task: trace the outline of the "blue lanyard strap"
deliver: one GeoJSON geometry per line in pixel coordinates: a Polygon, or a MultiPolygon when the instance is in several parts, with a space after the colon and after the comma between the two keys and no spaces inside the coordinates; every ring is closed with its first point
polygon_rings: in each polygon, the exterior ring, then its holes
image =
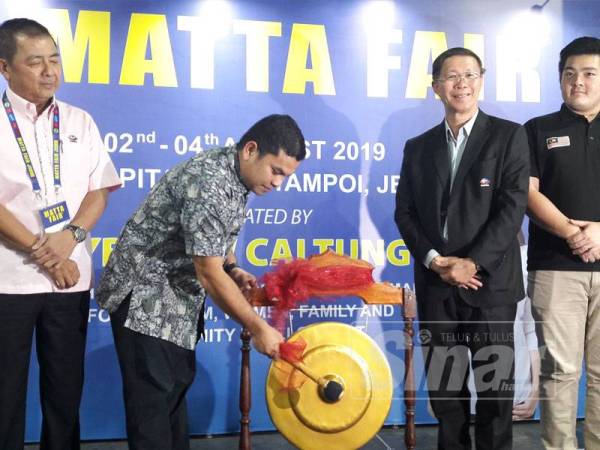
{"type": "Polygon", "coordinates": [[[61,145],[59,129],[60,128],[59,109],[57,104],[55,103],[53,111],[52,131],[53,137],[53,176],[55,189],[58,190],[61,186],[61,170],[60,161],[61,145]]]}
{"type": "MultiPolygon", "coordinates": [[[[32,164],[31,160],[21,133],[17,123],[15,115],[10,102],[5,91],[2,98],[4,108],[6,113],[26,168],[26,172],[31,182],[34,191],[38,196],[41,191],[38,179],[32,164]]],[[[60,135],[59,131],[60,127],[59,110],[58,105],[55,104],[53,111],[52,131],[53,141],[53,177],[55,189],[58,190],[61,186],[60,161],[60,135]]]]}

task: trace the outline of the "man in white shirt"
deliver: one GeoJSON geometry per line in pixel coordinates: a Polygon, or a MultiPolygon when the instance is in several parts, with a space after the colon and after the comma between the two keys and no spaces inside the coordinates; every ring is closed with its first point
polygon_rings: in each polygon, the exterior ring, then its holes
{"type": "Polygon", "coordinates": [[[61,67],[57,46],[46,28],[29,19],[11,19],[0,25],[0,71],[9,85],[3,95],[0,128],[2,163],[0,167],[0,329],[0,448],[4,450],[22,449],[24,445],[25,413],[28,368],[34,329],[40,372],[40,390],[43,418],[40,448],[60,450],[79,448],[79,407],[83,383],[83,364],[92,272],[90,231],[104,211],[109,191],[118,188],[121,183],[105,149],[94,121],[86,112],[57,100],[54,95],[60,83],[61,67]]]}

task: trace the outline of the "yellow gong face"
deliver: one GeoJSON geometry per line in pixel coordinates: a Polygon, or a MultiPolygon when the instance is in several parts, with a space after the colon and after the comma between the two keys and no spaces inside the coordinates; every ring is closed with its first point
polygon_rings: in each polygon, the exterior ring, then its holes
{"type": "Polygon", "coordinates": [[[307,344],[302,361],[311,371],[328,380],[334,380],[344,388],[338,401],[330,402],[325,400],[316,382],[308,379],[299,388],[291,390],[281,389],[285,386],[299,385],[291,378],[304,376],[296,369],[291,370],[288,378],[289,382],[282,386],[281,376],[275,376],[273,363],[267,376],[266,387],[267,404],[272,421],[280,432],[294,445],[305,450],[323,447],[329,450],[344,450],[357,449],[371,440],[383,424],[390,408],[393,388],[391,371],[388,362],[375,342],[366,334],[349,325],[331,322],[326,322],[305,327],[290,337],[291,342],[302,337],[307,344]]]}

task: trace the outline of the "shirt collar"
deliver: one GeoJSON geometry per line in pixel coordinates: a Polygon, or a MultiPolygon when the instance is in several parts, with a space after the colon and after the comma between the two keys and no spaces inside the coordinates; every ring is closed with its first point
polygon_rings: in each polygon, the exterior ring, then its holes
{"type": "Polygon", "coordinates": [[[48,119],[52,115],[53,107],[56,103],[56,97],[54,96],[52,97],[52,101],[48,107],[38,116],[37,112],[36,105],[23,98],[18,95],[7,86],[6,93],[8,98],[14,111],[19,113],[25,116],[31,120],[31,121],[35,121],[39,116],[46,115],[48,119]]]}
{"type": "MultiPolygon", "coordinates": [[[[467,121],[459,130],[459,137],[462,132],[464,132],[466,138],[470,135],[476,119],[478,115],[479,109],[475,113],[472,118],[467,121]]],[[[447,141],[455,140],[450,127],[446,119],[445,118],[444,122],[446,133],[446,137],[447,141]]]]}
{"type": "MultiPolygon", "coordinates": [[[[586,117],[577,113],[573,111],[564,103],[563,103],[560,110],[560,117],[564,120],[582,120],[588,123],[588,121],[586,117]]],[[[596,122],[600,121],[600,114],[598,114],[591,122],[596,122]]]]}
{"type": "Polygon", "coordinates": [[[228,147],[227,146],[226,151],[228,160],[230,168],[236,175],[237,187],[244,195],[248,195],[250,191],[244,184],[241,176],[239,158],[239,153],[235,145],[232,146],[228,147]]]}

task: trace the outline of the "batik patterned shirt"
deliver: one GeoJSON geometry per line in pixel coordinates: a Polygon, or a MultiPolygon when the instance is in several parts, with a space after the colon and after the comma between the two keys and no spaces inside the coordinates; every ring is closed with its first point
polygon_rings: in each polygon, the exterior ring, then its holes
{"type": "Polygon", "coordinates": [[[240,179],[235,146],[204,152],[168,171],[151,190],[148,196],[126,224],[111,255],[95,294],[98,304],[113,313],[131,291],[131,300],[125,327],[140,333],[165,340],[187,349],[194,349],[197,342],[200,316],[206,293],[197,278],[192,260],[193,256],[225,256],[234,244],[245,217],[245,209],[249,192],[240,179]]]}

